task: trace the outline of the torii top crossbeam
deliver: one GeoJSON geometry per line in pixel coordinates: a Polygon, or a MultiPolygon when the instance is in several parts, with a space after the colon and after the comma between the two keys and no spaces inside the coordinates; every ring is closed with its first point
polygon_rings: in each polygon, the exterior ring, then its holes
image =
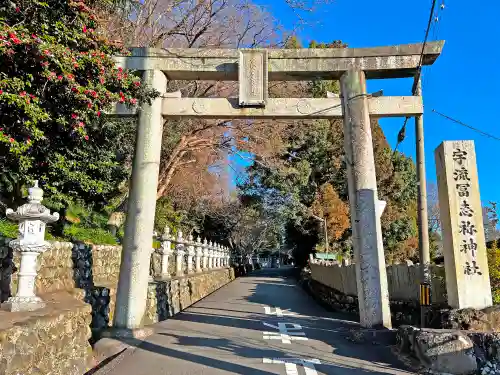
{"type": "MultiPolygon", "coordinates": [[[[367,78],[401,78],[410,77],[414,75],[420,62],[423,44],[408,44],[392,46],[367,48],[296,49],[266,49],[269,80],[283,80],[338,79],[346,70],[354,68],[364,71],[367,78]]],[[[164,72],[169,80],[238,80],[238,72],[239,50],[233,49],[174,49],[132,48],[132,56],[117,56],[116,60],[121,67],[137,70],[160,70],[164,72]]],[[[444,41],[426,43],[423,53],[422,65],[432,65],[440,54],[444,45],[444,41]]]]}

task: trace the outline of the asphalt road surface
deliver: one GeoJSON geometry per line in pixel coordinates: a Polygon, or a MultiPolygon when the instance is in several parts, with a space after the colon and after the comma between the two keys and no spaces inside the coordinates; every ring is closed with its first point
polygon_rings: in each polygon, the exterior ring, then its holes
{"type": "Polygon", "coordinates": [[[306,375],[327,374],[350,375],[415,374],[406,370],[395,358],[389,349],[380,345],[354,343],[345,339],[346,331],[357,327],[356,323],[326,311],[321,307],[290,278],[283,277],[283,270],[261,270],[250,276],[239,278],[186,310],[175,317],[157,324],[155,333],[134,350],[110,363],[105,373],[112,375],[208,375],[241,374],[264,375],[306,375]]]}

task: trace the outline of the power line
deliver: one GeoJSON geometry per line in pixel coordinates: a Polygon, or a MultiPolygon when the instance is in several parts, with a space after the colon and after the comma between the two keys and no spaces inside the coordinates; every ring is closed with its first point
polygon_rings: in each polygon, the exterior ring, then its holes
{"type": "MultiPolygon", "coordinates": [[[[423,59],[428,38],[434,16],[434,11],[436,6],[437,0],[433,0],[432,3],[429,15],[429,17],[423,43],[418,65],[417,70],[412,88],[412,95],[415,95],[416,90],[420,79],[423,61],[423,59]]],[[[404,123],[399,132],[397,142],[395,146],[393,155],[395,155],[398,147],[405,137],[406,129],[406,125],[410,117],[406,117],[404,123]]]]}
{"type": "Polygon", "coordinates": [[[434,109],[431,111],[447,119],[460,125],[468,128],[483,135],[484,136],[500,141],[500,137],[498,137],[471,126],[458,120],[439,112],[434,109]]]}
{"type": "Polygon", "coordinates": [[[423,61],[423,58],[429,34],[434,16],[434,12],[437,1],[438,0],[433,0],[430,11],[429,18],[426,30],[419,62],[417,69],[417,73],[412,89],[412,94],[414,95],[416,91],[417,85],[420,78],[423,61]]]}

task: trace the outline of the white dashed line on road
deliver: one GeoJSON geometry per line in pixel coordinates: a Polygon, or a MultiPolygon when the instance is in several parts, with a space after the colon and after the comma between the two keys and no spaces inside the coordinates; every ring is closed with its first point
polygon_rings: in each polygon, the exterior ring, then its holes
{"type": "Polygon", "coordinates": [[[301,365],[304,369],[305,375],[318,375],[316,370],[315,365],[319,365],[322,363],[317,359],[312,359],[290,358],[263,358],[263,364],[285,364],[286,375],[298,375],[299,373],[297,365],[301,365]]]}

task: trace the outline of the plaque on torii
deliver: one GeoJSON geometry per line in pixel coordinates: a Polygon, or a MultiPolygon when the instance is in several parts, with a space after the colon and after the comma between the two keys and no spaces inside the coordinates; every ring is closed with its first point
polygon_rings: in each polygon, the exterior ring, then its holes
{"type": "Polygon", "coordinates": [[[268,95],[268,61],[267,50],[263,49],[240,49],[239,52],[238,75],[239,87],[239,94],[238,103],[240,107],[265,107],[268,95]]]}

